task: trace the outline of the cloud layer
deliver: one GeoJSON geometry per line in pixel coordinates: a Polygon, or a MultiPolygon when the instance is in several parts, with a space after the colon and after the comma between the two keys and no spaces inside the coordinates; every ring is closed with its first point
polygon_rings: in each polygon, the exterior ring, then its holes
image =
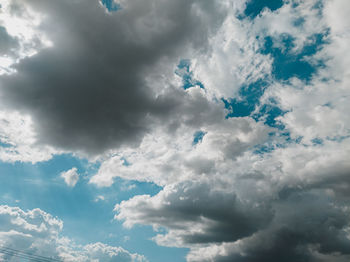
{"type": "Polygon", "coordinates": [[[208,35],[220,20],[220,5],[210,1],[203,2],[199,1],[153,1],[147,4],[140,1],[123,2],[123,8],[115,13],[107,15],[105,8],[101,7],[97,1],[79,2],[63,1],[15,1],[9,5],[21,6],[21,15],[25,16],[26,7],[34,9],[39,18],[45,15],[37,26],[53,44],[48,48],[41,49],[38,54],[23,59],[13,67],[17,73],[2,76],[0,80],[3,99],[2,103],[11,108],[31,114],[41,143],[52,145],[63,149],[83,151],[88,154],[95,154],[122,145],[138,145],[144,134],[150,130],[155,119],[172,118],[172,111],[177,110],[187,98],[181,91],[173,92],[168,69],[172,70],[173,66],[164,66],[165,62],[177,63],[182,55],[186,55],[188,49],[205,49],[208,35]],[[167,83],[158,88],[146,80],[156,74],[167,78],[167,83]],[[214,23],[212,28],[208,27],[208,20],[214,23]]]}
{"type": "MultiPolygon", "coordinates": [[[[68,1],[19,0],[7,5],[9,16],[31,21],[32,33],[22,38],[0,23],[1,52],[15,60],[0,77],[1,111],[0,120],[5,128],[0,127],[1,159],[5,161],[45,161],[54,154],[65,152],[98,157],[101,165],[88,182],[99,187],[110,187],[117,178],[151,182],[163,187],[157,195],[137,195],[115,205],[116,218],[128,228],[138,224],[152,226],[157,233],[153,240],[160,245],[190,248],[187,261],[266,261],[315,262],[330,261],[341,262],[350,260],[349,179],[350,168],[349,69],[350,22],[348,14],[350,6],[347,0],[315,1],[282,1],[274,8],[268,5],[248,15],[245,8],[257,1],[197,1],[135,0],[118,2],[121,8],[112,13],[96,1],[68,1]]],[[[142,257],[123,250],[98,243],[81,247],[74,252],[59,235],[62,223],[39,210],[26,212],[8,207],[2,207],[5,218],[1,239],[10,246],[16,236],[39,240],[23,243],[23,248],[35,245],[49,245],[48,252],[66,259],[81,257],[82,262],[91,257],[105,261],[108,254],[142,261],[142,257]],[[51,223],[26,223],[30,215],[51,223]]],[[[78,177],[74,168],[63,174],[67,184],[74,187],[78,177]]]]}

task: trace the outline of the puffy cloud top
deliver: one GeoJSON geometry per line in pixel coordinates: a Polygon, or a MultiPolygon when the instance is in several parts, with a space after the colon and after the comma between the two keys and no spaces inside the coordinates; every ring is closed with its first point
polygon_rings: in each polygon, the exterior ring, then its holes
{"type": "Polygon", "coordinates": [[[47,258],[58,259],[65,261],[78,261],[82,262],[93,261],[110,261],[133,262],[147,262],[146,258],[140,255],[131,253],[120,247],[114,247],[106,245],[102,243],[94,243],[83,246],[78,245],[68,238],[60,236],[63,226],[63,222],[59,219],[39,209],[24,211],[20,208],[1,205],[0,208],[0,261],[17,261],[18,257],[12,254],[15,252],[1,252],[5,248],[9,248],[13,250],[18,250],[25,255],[43,256],[47,258]]]}

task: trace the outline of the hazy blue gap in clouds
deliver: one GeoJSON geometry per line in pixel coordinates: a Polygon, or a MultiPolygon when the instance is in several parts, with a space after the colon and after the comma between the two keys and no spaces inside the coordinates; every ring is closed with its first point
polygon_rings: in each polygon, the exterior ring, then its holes
{"type": "Polygon", "coordinates": [[[244,11],[244,15],[253,19],[261,13],[261,12],[264,8],[268,8],[272,11],[274,11],[282,7],[283,5],[283,0],[251,0],[247,3],[246,8],[244,11]]]}
{"type": "Polygon", "coordinates": [[[285,127],[281,122],[277,121],[276,120],[277,117],[282,116],[286,113],[289,112],[279,108],[277,102],[273,99],[268,99],[270,103],[261,105],[258,112],[253,114],[251,117],[257,121],[264,121],[264,124],[268,125],[268,126],[276,128],[280,130],[284,130],[286,128],[285,127]]]}
{"type": "Polygon", "coordinates": [[[282,48],[274,46],[274,39],[270,36],[264,37],[264,48],[260,51],[262,54],[269,55],[273,58],[272,73],[273,77],[277,79],[282,81],[287,80],[293,77],[296,77],[303,81],[308,82],[312,79],[312,76],[316,73],[318,69],[324,66],[322,61],[318,61],[318,64],[312,64],[304,59],[315,54],[321,49],[323,45],[327,43],[325,39],[328,33],[327,31],[323,34],[315,34],[309,39],[312,40],[312,44],[305,45],[301,51],[297,52],[293,52],[293,48],[295,47],[294,40],[295,40],[293,36],[287,34],[283,35],[281,40],[282,44],[282,48]]]}
{"type": "Polygon", "coordinates": [[[119,4],[118,4],[113,0],[101,0],[101,2],[107,9],[107,10],[111,12],[116,11],[122,8],[121,7],[119,4]]]}
{"type": "Polygon", "coordinates": [[[175,74],[181,77],[182,79],[182,88],[185,89],[185,90],[195,86],[199,86],[200,88],[204,89],[204,85],[199,81],[193,78],[193,73],[190,69],[191,63],[189,59],[181,59],[179,63],[176,70],[175,69],[175,74]]]}
{"type": "Polygon", "coordinates": [[[243,85],[240,89],[238,94],[238,98],[226,99],[222,99],[225,105],[225,108],[229,110],[229,112],[226,116],[226,118],[237,117],[241,117],[250,116],[255,109],[258,104],[259,106],[259,101],[269,83],[265,80],[259,79],[257,82],[251,83],[247,85],[243,85]]]}
{"type": "Polygon", "coordinates": [[[196,132],[195,132],[193,136],[194,137],[193,139],[193,143],[191,144],[195,145],[201,142],[206,133],[207,132],[200,131],[200,130],[196,132]]]}
{"type": "Polygon", "coordinates": [[[269,153],[273,151],[278,148],[286,148],[291,144],[300,144],[301,140],[304,137],[300,136],[296,138],[292,138],[290,132],[286,130],[282,129],[277,132],[270,132],[269,134],[269,138],[268,142],[254,146],[253,151],[254,154],[263,155],[261,154],[269,153]],[[280,143],[276,143],[275,140],[277,138],[282,138],[282,140],[280,143]]]}
{"type": "Polygon", "coordinates": [[[13,145],[3,142],[0,140],[0,147],[5,148],[9,148],[13,147],[13,145]]]}

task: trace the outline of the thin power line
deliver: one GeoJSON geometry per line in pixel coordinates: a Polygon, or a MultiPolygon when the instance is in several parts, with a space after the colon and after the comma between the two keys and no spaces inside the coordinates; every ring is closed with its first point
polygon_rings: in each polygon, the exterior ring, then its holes
{"type": "Polygon", "coordinates": [[[0,246],[0,253],[6,254],[12,256],[29,259],[30,261],[43,262],[60,262],[62,261],[54,258],[52,258],[46,257],[38,255],[30,254],[23,251],[7,247],[3,246],[0,246]]]}
{"type": "Polygon", "coordinates": [[[2,250],[0,250],[0,253],[7,255],[11,256],[9,257],[14,257],[23,258],[29,261],[43,262],[47,262],[50,260],[41,260],[40,258],[40,260],[36,258],[29,256],[19,254],[14,252],[2,250]]]}
{"type": "Polygon", "coordinates": [[[44,259],[39,257],[28,255],[30,254],[26,255],[25,254],[12,251],[4,250],[0,250],[0,253],[2,253],[10,256],[13,257],[23,258],[28,260],[30,261],[43,262],[47,262],[56,261],[54,260],[48,259],[50,258],[44,259]]]}
{"type": "Polygon", "coordinates": [[[42,262],[46,262],[53,261],[55,260],[51,260],[39,258],[34,256],[26,255],[19,253],[17,253],[13,251],[0,250],[0,253],[11,256],[11,257],[15,257],[27,259],[29,261],[42,262]]]}

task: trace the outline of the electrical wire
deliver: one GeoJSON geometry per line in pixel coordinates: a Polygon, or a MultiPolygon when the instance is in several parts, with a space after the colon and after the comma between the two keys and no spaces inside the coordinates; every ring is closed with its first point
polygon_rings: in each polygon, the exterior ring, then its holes
{"type": "Polygon", "coordinates": [[[0,253],[7,255],[16,257],[21,258],[28,259],[29,261],[38,262],[61,262],[63,261],[53,258],[51,258],[43,256],[31,254],[20,250],[8,247],[2,246],[0,246],[0,253]]]}

